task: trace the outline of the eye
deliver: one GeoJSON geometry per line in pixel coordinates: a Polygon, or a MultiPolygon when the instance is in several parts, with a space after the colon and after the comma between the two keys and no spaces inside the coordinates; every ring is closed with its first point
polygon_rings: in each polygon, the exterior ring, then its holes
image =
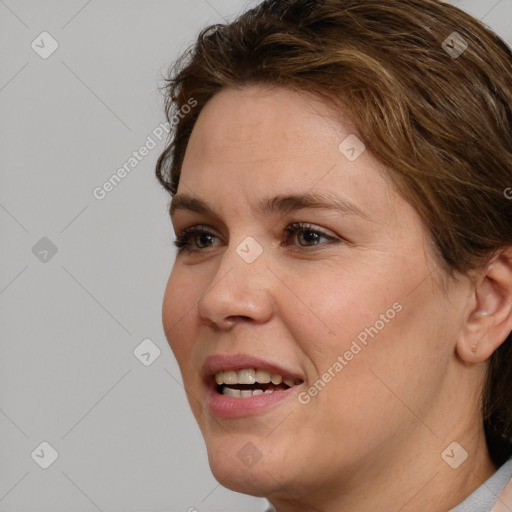
{"type": "Polygon", "coordinates": [[[190,251],[207,249],[212,247],[217,236],[210,231],[207,226],[195,226],[184,230],[178,235],[174,241],[174,245],[178,248],[178,253],[182,252],[185,249],[189,249],[190,251]]]}
{"type": "Polygon", "coordinates": [[[287,240],[286,245],[289,245],[289,239],[296,239],[300,247],[309,247],[318,245],[322,245],[321,241],[326,239],[328,243],[337,243],[341,241],[337,238],[327,234],[318,228],[310,224],[302,223],[293,223],[285,229],[285,233],[287,236],[287,240]]]}
{"type": "MultiPolygon", "coordinates": [[[[342,242],[339,238],[329,235],[314,225],[303,223],[293,223],[284,230],[284,241],[281,245],[297,245],[304,248],[316,246],[342,242]]],[[[185,250],[190,252],[201,251],[214,247],[216,242],[219,242],[219,238],[214,234],[208,226],[197,225],[184,230],[178,235],[174,241],[174,245],[178,248],[178,254],[185,250]]]]}

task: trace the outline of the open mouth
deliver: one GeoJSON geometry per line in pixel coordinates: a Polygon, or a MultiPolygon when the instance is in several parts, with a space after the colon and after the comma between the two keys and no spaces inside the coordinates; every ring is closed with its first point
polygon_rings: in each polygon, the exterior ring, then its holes
{"type": "Polygon", "coordinates": [[[234,398],[248,398],[264,394],[270,394],[285,391],[294,386],[302,384],[302,380],[271,373],[267,370],[251,368],[236,370],[218,371],[215,375],[216,391],[220,394],[234,398]]]}

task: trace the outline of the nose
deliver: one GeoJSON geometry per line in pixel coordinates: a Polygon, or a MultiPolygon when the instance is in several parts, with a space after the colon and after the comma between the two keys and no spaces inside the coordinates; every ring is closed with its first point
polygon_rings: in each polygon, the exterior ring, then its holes
{"type": "Polygon", "coordinates": [[[268,322],[273,315],[274,305],[270,291],[272,276],[262,255],[254,262],[248,263],[241,258],[234,248],[229,247],[223,255],[214,277],[206,288],[198,302],[198,315],[201,322],[206,325],[226,330],[243,321],[261,324],[268,322]]]}

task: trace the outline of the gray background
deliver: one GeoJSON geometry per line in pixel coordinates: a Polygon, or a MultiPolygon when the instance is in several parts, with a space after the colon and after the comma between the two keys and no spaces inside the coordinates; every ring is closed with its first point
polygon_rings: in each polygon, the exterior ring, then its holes
{"type": "MultiPolygon", "coordinates": [[[[186,402],[179,371],[163,333],[160,314],[163,291],[173,262],[172,229],[166,210],[168,198],[154,179],[154,164],[164,145],[152,133],[164,120],[158,82],[172,60],[191,43],[202,26],[229,18],[258,1],[222,0],[111,1],[88,0],[0,0],[0,116],[0,152],[1,158],[0,219],[2,246],[0,273],[1,348],[0,371],[0,512],[189,511],[263,511],[265,502],[224,490],[210,474],[202,438],[186,402]],[[150,136],[159,144],[101,201],[92,192],[110,178],[150,136]],[[45,60],[30,46],[34,40],[40,53],[52,49],[48,36],[38,37],[45,30],[58,42],[58,49],[45,60]],[[59,456],[46,470],[39,465],[51,462],[51,451],[40,443],[48,442],[59,456]],[[140,361],[133,352],[144,339],[151,339],[150,349],[143,345],[140,361]]],[[[512,44],[512,0],[454,1],[490,25],[512,44]]]]}

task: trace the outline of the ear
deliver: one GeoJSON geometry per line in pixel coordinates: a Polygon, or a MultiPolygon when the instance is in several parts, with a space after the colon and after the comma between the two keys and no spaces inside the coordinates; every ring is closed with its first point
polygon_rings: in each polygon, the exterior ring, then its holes
{"type": "Polygon", "coordinates": [[[463,361],[470,363],[480,363],[486,361],[499,346],[505,341],[512,330],[512,246],[494,257],[484,270],[478,273],[472,291],[472,307],[463,325],[461,335],[457,343],[456,352],[463,361]]]}

